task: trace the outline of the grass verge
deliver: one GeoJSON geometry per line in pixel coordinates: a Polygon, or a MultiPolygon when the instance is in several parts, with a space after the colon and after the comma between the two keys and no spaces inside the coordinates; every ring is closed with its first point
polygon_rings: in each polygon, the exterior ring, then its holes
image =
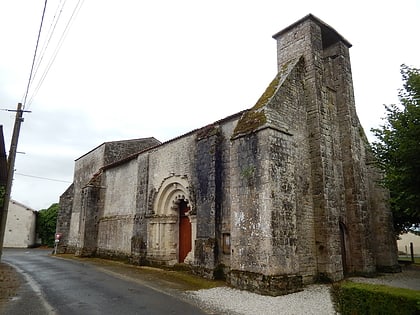
{"type": "Polygon", "coordinates": [[[362,283],[357,283],[349,281],[344,281],[339,283],[334,284],[332,288],[332,293],[334,302],[339,313],[343,315],[371,314],[392,315],[396,314],[405,315],[420,314],[420,291],[418,291],[381,285],[377,285],[362,283]]]}

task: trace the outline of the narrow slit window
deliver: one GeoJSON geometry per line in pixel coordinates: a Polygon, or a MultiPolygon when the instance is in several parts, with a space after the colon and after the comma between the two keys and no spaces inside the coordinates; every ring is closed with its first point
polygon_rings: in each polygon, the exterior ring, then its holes
{"type": "Polygon", "coordinates": [[[223,233],[222,237],[223,245],[223,253],[226,254],[230,254],[231,242],[230,237],[230,233],[223,233]]]}

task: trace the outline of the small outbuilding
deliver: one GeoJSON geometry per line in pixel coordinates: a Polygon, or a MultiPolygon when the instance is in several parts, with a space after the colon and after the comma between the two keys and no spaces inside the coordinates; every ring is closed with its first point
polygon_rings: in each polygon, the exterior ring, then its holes
{"type": "Polygon", "coordinates": [[[410,255],[410,245],[412,242],[413,246],[414,256],[419,257],[420,257],[420,235],[416,234],[412,232],[410,232],[400,235],[399,239],[397,242],[398,246],[398,250],[400,254],[405,253],[403,254],[410,255]]]}
{"type": "Polygon", "coordinates": [[[11,248],[25,248],[32,247],[36,245],[36,222],[37,212],[33,209],[14,200],[10,200],[7,219],[5,232],[4,237],[4,242],[3,246],[11,248]]]}

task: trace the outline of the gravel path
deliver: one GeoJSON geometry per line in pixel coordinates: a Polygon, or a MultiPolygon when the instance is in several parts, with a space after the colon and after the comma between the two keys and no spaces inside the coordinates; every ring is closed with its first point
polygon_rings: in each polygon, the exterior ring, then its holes
{"type": "Polygon", "coordinates": [[[301,292],[276,297],[264,296],[249,292],[225,287],[221,287],[210,289],[189,292],[196,301],[210,309],[217,310],[220,314],[239,315],[254,315],[258,314],[265,315],[277,315],[281,314],[294,315],[310,314],[323,315],[337,314],[334,309],[328,285],[310,285],[301,292]]]}
{"type": "MultiPolygon", "coordinates": [[[[240,315],[300,315],[308,315],[312,314],[321,315],[339,314],[335,311],[332,301],[329,285],[311,285],[304,288],[304,291],[287,295],[275,297],[264,296],[249,292],[225,287],[220,287],[211,289],[195,291],[189,291],[189,296],[208,309],[216,310],[217,314],[240,315]]],[[[411,289],[420,291],[420,268],[416,266],[408,266],[403,268],[402,273],[384,274],[374,278],[369,278],[355,277],[349,278],[350,281],[385,285],[411,289]]]]}

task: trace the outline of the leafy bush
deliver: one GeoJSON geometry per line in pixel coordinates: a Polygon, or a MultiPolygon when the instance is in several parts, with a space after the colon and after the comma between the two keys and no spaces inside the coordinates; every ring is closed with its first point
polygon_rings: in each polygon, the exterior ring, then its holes
{"type": "Polygon", "coordinates": [[[341,315],[362,315],[366,314],[395,315],[395,314],[404,315],[420,314],[420,291],[391,287],[382,285],[378,285],[349,282],[341,282],[333,286],[333,295],[336,306],[341,315]]]}
{"type": "Polygon", "coordinates": [[[59,203],[54,203],[47,209],[43,209],[38,212],[37,223],[37,232],[41,240],[41,245],[45,245],[50,247],[54,246],[56,227],[57,216],[59,208],[59,203]]]}

